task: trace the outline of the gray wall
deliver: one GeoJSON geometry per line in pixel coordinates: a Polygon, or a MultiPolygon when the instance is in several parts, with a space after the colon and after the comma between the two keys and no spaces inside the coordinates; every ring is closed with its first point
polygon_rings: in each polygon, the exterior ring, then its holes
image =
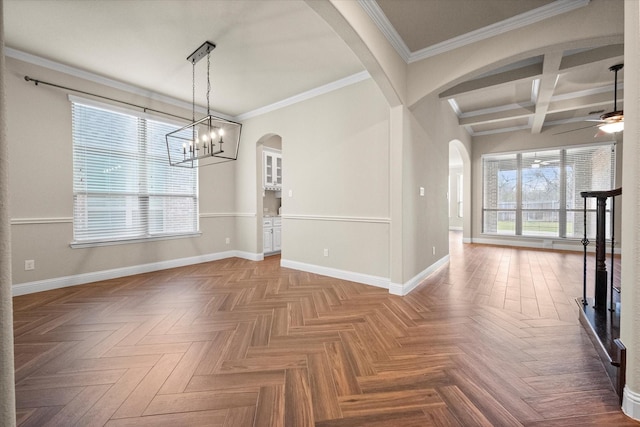
{"type": "Polygon", "coordinates": [[[202,235],[198,237],[78,249],[73,249],[68,245],[72,240],[72,212],[73,204],[72,171],[71,108],[67,91],[42,85],[36,86],[23,80],[25,75],[62,85],[115,98],[188,117],[191,112],[55,71],[7,58],[7,111],[9,150],[12,161],[9,169],[11,184],[10,193],[13,284],[77,275],[222,252],[235,248],[235,196],[234,163],[228,163],[199,169],[200,205],[200,227],[202,235]],[[24,271],[25,259],[35,259],[36,270],[24,271]],[[225,244],[226,237],[231,238],[231,244],[225,244]]]}
{"type": "Polygon", "coordinates": [[[244,121],[240,160],[237,166],[237,193],[238,211],[248,213],[238,221],[239,249],[254,253],[260,252],[256,220],[249,215],[258,213],[255,193],[259,181],[254,161],[258,143],[275,134],[282,138],[283,173],[282,206],[283,210],[283,226],[282,259],[380,277],[389,277],[389,238],[388,234],[389,202],[389,153],[388,107],[372,80],[367,80],[327,94],[244,121]],[[323,256],[325,248],[329,250],[329,256],[323,256]]]}

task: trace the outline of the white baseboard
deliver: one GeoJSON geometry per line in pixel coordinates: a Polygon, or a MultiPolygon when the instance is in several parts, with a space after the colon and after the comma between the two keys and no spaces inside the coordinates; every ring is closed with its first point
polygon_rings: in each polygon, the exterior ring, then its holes
{"type": "Polygon", "coordinates": [[[281,259],[281,266],[287,268],[303,271],[350,281],[369,285],[386,289],[389,289],[389,279],[384,277],[370,275],[321,266],[283,259],[281,259]]]}
{"type": "Polygon", "coordinates": [[[471,238],[467,237],[463,237],[462,242],[466,244],[472,243],[474,241],[471,238]]]}
{"type": "Polygon", "coordinates": [[[254,253],[242,251],[234,251],[235,256],[239,258],[245,259],[253,261],[260,261],[264,260],[264,254],[262,253],[254,253]]]}
{"type": "Polygon", "coordinates": [[[414,289],[427,277],[449,261],[449,255],[446,255],[411,279],[403,284],[390,283],[388,278],[363,274],[321,266],[283,259],[281,259],[281,266],[298,270],[355,282],[388,289],[391,294],[403,296],[406,295],[414,289]]]}
{"type": "Polygon", "coordinates": [[[633,391],[628,388],[629,387],[625,385],[623,393],[622,410],[628,416],[636,420],[640,420],[640,394],[633,391]]]}
{"type": "Polygon", "coordinates": [[[164,261],[100,271],[56,278],[16,284],[12,286],[12,290],[13,296],[17,296],[94,282],[150,272],[207,262],[235,257],[256,261],[262,260],[262,254],[231,250],[227,251],[197,256],[164,261]]]}
{"type": "Polygon", "coordinates": [[[419,273],[411,279],[403,284],[391,283],[390,282],[389,291],[392,294],[402,296],[409,294],[413,290],[426,278],[442,266],[446,264],[449,261],[450,257],[448,254],[442,258],[419,273]]]}

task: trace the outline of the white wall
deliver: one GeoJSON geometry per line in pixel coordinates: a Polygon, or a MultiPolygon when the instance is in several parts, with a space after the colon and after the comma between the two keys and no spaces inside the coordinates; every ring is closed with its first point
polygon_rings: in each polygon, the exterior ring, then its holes
{"type": "Polygon", "coordinates": [[[367,80],[321,96],[245,121],[237,174],[237,194],[238,210],[249,214],[237,222],[239,246],[242,250],[255,253],[261,252],[256,234],[256,221],[248,215],[257,215],[255,167],[256,142],[266,135],[278,134],[282,139],[283,173],[283,226],[282,259],[288,261],[331,269],[384,278],[389,276],[389,141],[388,106],[372,80],[367,80]],[[323,256],[325,248],[329,250],[329,256],[323,256]]]}
{"type": "Polygon", "coordinates": [[[200,190],[201,236],[143,243],[122,244],[113,246],[73,249],[69,245],[73,238],[72,225],[73,192],[72,185],[73,166],[71,128],[71,109],[67,91],[43,85],[36,86],[23,80],[25,75],[42,80],[119,99],[187,117],[191,117],[191,112],[75,77],[13,59],[7,57],[7,115],[10,158],[10,202],[12,226],[12,265],[14,285],[76,276],[85,274],[224,252],[233,249],[237,237],[235,233],[235,200],[234,163],[227,163],[199,169],[200,190]],[[24,271],[25,259],[35,259],[36,270],[24,271]],[[227,237],[231,239],[231,245],[224,244],[227,237]]]}

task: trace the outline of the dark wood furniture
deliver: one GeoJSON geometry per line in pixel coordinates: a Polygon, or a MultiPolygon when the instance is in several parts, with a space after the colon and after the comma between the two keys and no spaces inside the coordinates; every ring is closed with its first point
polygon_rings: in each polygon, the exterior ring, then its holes
{"type": "Polygon", "coordinates": [[[626,349],[620,338],[620,297],[621,287],[615,276],[614,264],[615,260],[614,250],[615,244],[615,197],[621,195],[623,189],[619,188],[608,191],[593,191],[580,193],[584,201],[584,237],[582,241],[584,249],[583,282],[583,297],[579,302],[582,307],[580,314],[580,320],[597,350],[621,402],[625,381],[626,357],[626,349]],[[587,198],[595,198],[597,202],[596,217],[595,270],[595,284],[593,298],[587,298],[587,248],[590,242],[587,237],[587,198]],[[607,271],[606,248],[606,235],[607,201],[611,198],[610,223],[610,261],[611,271],[607,271]]]}

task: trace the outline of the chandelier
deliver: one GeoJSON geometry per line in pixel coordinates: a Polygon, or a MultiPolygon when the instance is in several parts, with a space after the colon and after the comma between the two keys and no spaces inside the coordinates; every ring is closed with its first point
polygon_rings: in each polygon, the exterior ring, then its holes
{"type": "Polygon", "coordinates": [[[242,124],[211,115],[210,106],[210,94],[211,90],[210,75],[210,55],[216,46],[212,43],[207,41],[186,58],[192,65],[192,123],[165,135],[170,166],[174,166],[192,168],[236,160],[238,156],[241,128],[242,124]],[[207,60],[207,89],[206,93],[207,107],[207,115],[199,120],[195,119],[195,64],[206,56],[207,60]]]}

